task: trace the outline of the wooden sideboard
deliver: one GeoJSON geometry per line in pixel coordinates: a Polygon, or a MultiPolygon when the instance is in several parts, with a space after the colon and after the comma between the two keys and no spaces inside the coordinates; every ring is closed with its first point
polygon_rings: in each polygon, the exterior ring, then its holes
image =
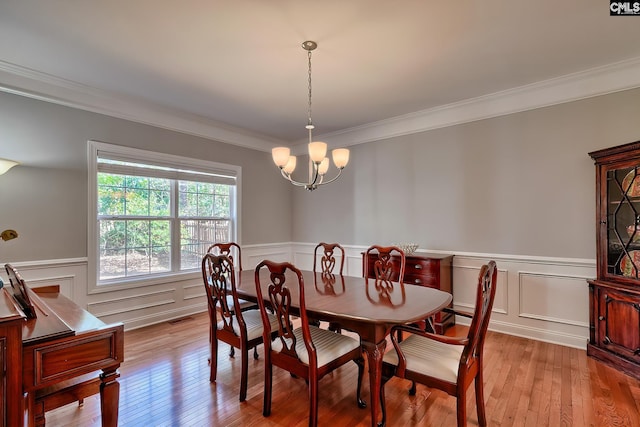
{"type": "MultiPolygon", "coordinates": [[[[448,293],[453,294],[452,281],[452,267],[453,255],[445,254],[423,253],[415,253],[405,256],[406,261],[405,273],[403,283],[408,284],[422,286],[438,289],[448,293]]],[[[434,326],[437,333],[442,334],[451,326],[455,324],[455,316],[450,313],[439,312],[434,317],[434,326]]],[[[366,263],[364,261],[365,252],[363,255],[363,277],[375,277],[373,270],[373,262],[369,262],[369,271],[364,271],[366,263]]],[[[399,256],[392,256],[392,262],[399,263],[399,256]]],[[[397,282],[398,278],[397,275],[391,279],[397,282]]]]}

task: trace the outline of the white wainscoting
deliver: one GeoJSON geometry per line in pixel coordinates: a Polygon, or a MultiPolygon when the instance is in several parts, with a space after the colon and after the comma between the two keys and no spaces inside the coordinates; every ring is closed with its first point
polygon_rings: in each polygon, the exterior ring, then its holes
{"type": "MultiPolygon", "coordinates": [[[[478,273],[481,265],[492,259],[496,261],[498,269],[498,286],[489,329],[510,334],[578,348],[585,349],[589,335],[589,295],[587,279],[595,277],[595,260],[574,260],[527,257],[491,256],[463,254],[455,254],[453,270],[454,307],[467,310],[474,307],[475,294],[478,273]]],[[[461,323],[465,323],[466,319],[457,318],[461,323]]]]}
{"type": "MultiPolygon", "coordinates": [[[[453,275],[454,307],[468,311],[474,307],[477,276],[481,265],[492,259],[496,261],[498,268],[498,288],[489,329],[509,334],[585,349],[589,334],[588,325],[588,287],[585,279],[595,277],[595,260],[548,258],[454,252],[453,275]]],[[[133,329],[205,311],[206,302],[199,272],[180,280],[127,289],[120,287],[112,291],[88,294],[87,259],[81,258],[13,263],[31,287],[59,284],[63,294],[106,322],[124,322],[126,329],[133,329]]],[[[243,268],[252,269],[263,259],[292,262],[301,269],[312,269],[315,243],[284,243],[243,246],[243,268]]],[[[363,246],[346,246],[345,275],[358,277],[362,275],[362,252],[367,248],[363,246]]],[[[465,323],[466,319],[458,317],[457,322],[465,323]]],[[[1,276],[6,283],[6,274],[1,276]]]]}
{"type": "MultiPolygon", "coordinates": [[[[491,330],[577,348],[585,349],[589,335],[589,308],[587,279],[595,277],[596,271],[595,260],[549,258],[455,252],[445,252],[454,254],[453,265],[453,283],[454,307],[468,312],[474,307],[478,274],[482,265],[492,259],[496,261],[498,269],[498,285],[490,325],[491,330]]],[[[344,246],[346,254],[345,274],[352,276],[362,276],[362,254],[367,248],[363,246],[344,246]]],[[[300,269],[311,269],[313,264],[313,250],[316,244],[294,243],[292,247],[292,260],[300,269]]],[[[456,321],[462,324],[469,324],[467,319],[458,317],[456,321]]],[[[443,252],[418,249],[418,252],[443,252]]]]}

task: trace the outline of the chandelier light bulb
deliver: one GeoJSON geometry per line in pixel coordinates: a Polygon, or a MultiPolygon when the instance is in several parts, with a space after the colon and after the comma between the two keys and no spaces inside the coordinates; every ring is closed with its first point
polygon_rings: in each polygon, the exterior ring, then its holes
{"type": "Polygon", "coordinates": [[[318,167],[318,174],[322,176],[325,175],[328,170],[330,162],[328,157],[325,157],[321,162],[318,167]]]}
{"type": "Polygon", "coordinates": [[[340,148],[338,149],[334,149],[332,152],[333,161],[336,167],[341,170],[348,164],[349,160],[349,150],[344,148],[340,148]]]}
{"type": "Polygon", "coordinates": [[[287,163],[289,159],[290,155],[290,149],[286,147],[276,147],[272,149],[272,156],[274,163],[280,168],[284,168],[287,163]]]}
{"type": "Polygon", "coordinates": [[[297,162],[297,160],[296,156],[290,156],[286,164],[283,168],[283,171],[288,174],[291,174],[295,170],[297,162]]]}
{"type": "Polygon", "coordinates": [[[323,142],[312,142],[308,144],[308,148],[309,154],[311,161],[317,164],[321,162],[326,156],[327,148],[327,144],[323,142]]]}

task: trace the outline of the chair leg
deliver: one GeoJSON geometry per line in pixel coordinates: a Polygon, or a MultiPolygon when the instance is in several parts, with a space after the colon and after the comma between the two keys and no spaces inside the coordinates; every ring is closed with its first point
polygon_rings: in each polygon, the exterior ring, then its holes
{"type": "Polygon", "coordinates": [[[412,381],[412,384],[409,390],[409,395],[411,396],[415,396],[416,394],[416,382],[414,381],[412,381]]]}
{"type": "Polygon", "coordinates": [[[425,320],[425,331],[428,332],[433,333],[435,334],[436,332],[434,324],[434,318],[432,317],[430,317],[425,320]]]}
{"type": "Polygon", "coordinates": [[[318,423],[318,403],[319,399],[318,392],[318,381],[317,377],[313,379],[310,378],[308,382],[309,394],[310,405],[309,420],[309,427],[317,427],[318,423]]]}
{"type": "Polygon", "coordinates": [[[341,328],[339,324],[334,322],[330,322],[328,328],[330,330],[337,333],[341,334],[341,328]]]}
{"type": "Polygon", "coordinates": [[[466,417],[467,419],[466,410],[466,390],[462,389],[462,387],[458,386],[457,397],[457,427],[466,427],[466,417]]]}
{"type": "Polygon", "coordinates": [[[241,353],[241,377],[240,392],[239,401],[243,403],[246,399],[247,392],[248,372],[248,349],[245,347],[240,349],[241,353]]]}
{"type": "Polygon", "coordinates": [[[271,412],[272,388],[272,371],[273,369],[271,363],[270,356],[268,353],[268,349],[265,352],[265,367],[264,372],[265,376],[264,383],[264,391],[263,412],[263,416],[268,417],[271,412]]]}
{"type": "Polygon", "coordinates": [[[366,408],[367,406],[366,402],[361,398],[361,393],[362,383],[364,375],[364,358],[361,357],[355,361],[358,366],[357,393],[357,403],[358,407],[362,408],[366,408]]]}
{"type": "Polygon", "coordinates": [[[477,375],[475,379],[475,384],[476,404],[478,419],[478,423],[480,427],[485,427],[487,424],[485,408],[483,388],[483,383],[482,368],[480,365],[477,375]]]}
{"type": "Polygon", "coordinates": [[[210,382],[215,382],[217,374],[217,359],[218,345],[217,338],[213,337],[210,343],[211,350],[210,363],[210,382]]]}

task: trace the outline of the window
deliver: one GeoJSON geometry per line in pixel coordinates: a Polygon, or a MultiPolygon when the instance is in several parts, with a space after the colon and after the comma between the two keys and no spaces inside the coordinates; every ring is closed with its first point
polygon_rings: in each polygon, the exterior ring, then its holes
{"type": "Polygon", "coordinates": [[[90,232],[95,253],[93,269],[98,285],[150,279],[198,271],[202,257],[210,245],[217,242],[237,240],[237,191],[240,168],[232,166],[111,145],[92,141],[90,147],[93,161],[90,173],[90,183],[92,191],[90,215],[95,226],[90,232]]]}

